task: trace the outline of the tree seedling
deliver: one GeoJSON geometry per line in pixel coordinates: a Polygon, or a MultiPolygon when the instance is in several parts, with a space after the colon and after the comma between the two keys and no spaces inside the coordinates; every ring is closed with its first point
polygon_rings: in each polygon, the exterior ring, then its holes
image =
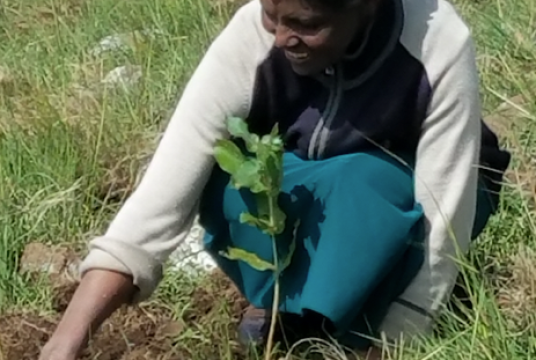
{"type": "MultiPolygon", "coordinates": [[[[272,271],[274,278],[274,289],[270,327],[267,341],[265,359],[269,360],[271,356],[280,300],[280,274],[289,265],[296,246],[295,235],[289,247],[289,251],[284,260],[280,261],[277,249],[276,236],[282,233],[285,229],[286,215],[278,205],[278,199],[281,189],[283,174],[283,157],[284,149],[283,142],[278,133],[278,124],[275,125],[270,133],[261,137],[250,132],[246,123],[243,119],[232,117],[227,121],[227,127],[231,137],[243,140],[248,152],[243,152],[232,139],[222,139],[217,141],[214,152],[216,161],[222,170],[230,174],[230,181],[232,186],[237,189],[246,188],[255,196],[256,214],[245,212],[240,215],[240,221],[258,228],[264,233],[270,236],[272,244],[273,262],[262,259],[257,254],[238,248],[229,247],[226,252],[222,252],[221,255],[232,260],[242,261],[258,271],[272,271]]],[[[296,223],[294,233],[297,227],[296,223]]]]}

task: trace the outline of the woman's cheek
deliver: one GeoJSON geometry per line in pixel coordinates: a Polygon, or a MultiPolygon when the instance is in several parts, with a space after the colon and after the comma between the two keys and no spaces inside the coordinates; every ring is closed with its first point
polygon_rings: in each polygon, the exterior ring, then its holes
{"type": "Polygon", "coordinates": [[[328,48],[330,43],[329,38],[327,34],[321,33],[315,34],[317,35],[303,37],[302,40],[311,50],[315,50],[319,49],[328,48]]]}

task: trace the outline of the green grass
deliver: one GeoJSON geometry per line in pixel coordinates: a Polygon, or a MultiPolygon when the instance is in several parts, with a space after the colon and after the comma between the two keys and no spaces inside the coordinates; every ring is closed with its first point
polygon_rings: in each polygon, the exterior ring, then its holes
{"type": "MultiPolygon", "coordinates": [[[[108,0],[45,0],[37,3],[33,0],[4,0],[0,9],[0,68],[8,69],[9,79],[0,80],[0,310],[23,309],[50,310],[50,290],[45,282],[39,284],[17,273],[18,260],[25,244],[35,241],[53,244],[67,244],[83,252],[87,238],[102,231],[133,186],[140,166],[154,148],[157,135],[163,128],[183,86],[210,42],[229,17],[230,9],[221,3],[205,0],[112,1],[108,0]],[[104,35],[156,28],[161,35],[134,42],[130,48],[92,58],[90,51],[104,35]],[[127,64],[142,66],[143,80],[128,91],[103,90],[98,83],[103,74],[117,66],[127,64]]],[[[472,28],[477,44],[485,114],[490,114],[506,99],[521,94],[526,102],[522,110],[507,119],[503,141],[516,154],[511,180],[505,187],[500,213],[494,217],[473,249],[474,261],[467,267],[465,280],[470,288],[475,309],[463,316],[448,313],[442,321],[442,334],[405,347],[395,358],[414,359],[536,359],[536,278],[525,274],[536,274],[536,255],[525,249],[536,249],[536,225],[533,207],[536,180],[530,179],[536,164],[529,159],[536,157],[536,141],[533,129],[536,117],[536,2],[530,0],[458,0],[456,4],[472,28]]],[[[169,274],[153,300],[170,306],[179,317],[189,305],[189,294],[199,281],[169,274]]],[[[230,318],[222,316],[204,322],[203,328],[190,329],[187,337],[195,350],[191,356],[201,359],[211,333],[225,329],[230,318]]],[[[227,337],[222,335],[217,353],[226,358],[231,358],[227,337]]]]}
{"type": "Polygon", "coordinates": [[[16,274],[16,258],[25,244],[31,241],[51,243],[79,242],[87,239],[87,234],[102,231],[125,194],[131,189],[141,161],[146,153],[152,149],[155,137],[163,127],[180,91],[214,35],[225,24],[226,14],[204,1],[139,1],[119,2],[111,1],[73,2],[45,1],[36,6],[34,1],[17,1],[3,3],[0,24],[0,66],[7,69],[12,79],[0,84],[0,177],[0,214],[2,233],[0,240],[0,290],[0,304],[15,302],[23,304],[22,293],[30,302],[37,295],[16,274]],[[123,64],[134,64],[143,67],[143,79],[139,85],[126,92],[99,90],[99,81],[103,73],[123,64]],[[90,50],[105,36],[116,33],[125,33],[146,28],[157,29],[162,35],[146,38],[121,52],[110,52],[98,57],[90,57],[90,50]]]}

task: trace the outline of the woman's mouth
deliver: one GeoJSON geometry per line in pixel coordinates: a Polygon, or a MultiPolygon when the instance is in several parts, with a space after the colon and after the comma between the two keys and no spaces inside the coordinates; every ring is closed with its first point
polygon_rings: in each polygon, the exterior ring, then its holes
{"type": "Polygon", "coordinates": [[[309,54],[304,52],[300,53],[296,52],[285,51],[285,55],[289,60],[296,61],[303,61],[308,59],[309,55],[309,54]]]}

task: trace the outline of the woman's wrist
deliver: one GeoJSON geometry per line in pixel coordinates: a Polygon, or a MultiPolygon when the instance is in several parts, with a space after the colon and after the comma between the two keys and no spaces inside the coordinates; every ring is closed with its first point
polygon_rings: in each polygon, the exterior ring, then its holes
{"type": "Polygon", "coordinates": [[[61,343],[67,350],[78,352],[81,348],[85,346],[91,333],[97,331],[103,321],[130,298],[134,288],[131,277],[127,275],[111,272],[99,270],[95,270],[87,273],[82,280],[54,333],[49,342],[56,343],[61,343]]]}
{"type": "Polygon", "coordinates": [[[75,322],[64,318],[60,323],[51,337],[50,341],[61,343],[63,347],[65,347],[69,350],[77,350],[86,344],[88,340],[90,331],[91,324],[82,324],[79,322],[75,322]]]}

